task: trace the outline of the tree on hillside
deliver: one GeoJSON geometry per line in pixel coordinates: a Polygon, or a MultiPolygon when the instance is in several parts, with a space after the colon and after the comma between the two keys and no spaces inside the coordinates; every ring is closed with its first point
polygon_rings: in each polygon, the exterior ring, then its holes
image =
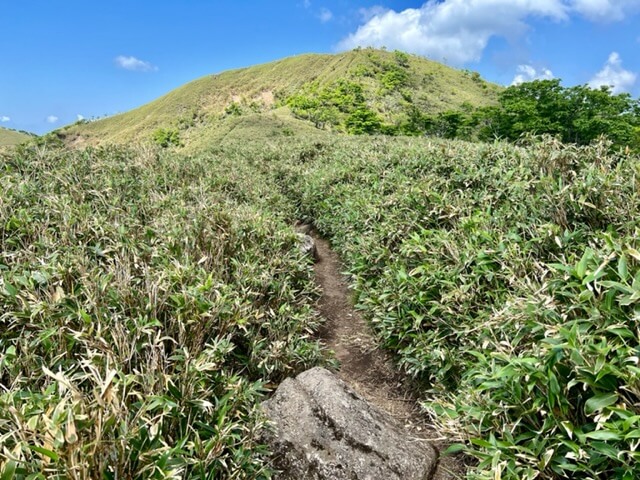
{"type": "Polygon", "coordinates": [[[342,79],[322,87],[317,81],[312,83],[299,93],[291,96],[286,101],[294,116],[314,122],[315,126],[319,128],[339,125],[344,118],[352,115],[366,107],[362,84],[342,79]]]}
{"type": "Polygon", "coordinates": [[[365,106],[361,106],[352,112],[345,120],[345,128],[348,133],[357,135],[368,134],[374,134],[380,132],[382,126],[382,122],[378,115],[373,111],[365,106]]]}
{"type": "Polygon", "coordinates": [[[568,89],[569,107],[572,114],[571,128],[566,132],[565,141],[581,144],[588,144],[601,135],[606,135],[617,144],[621,145],[638,146],[634,134],[640,124],[640,105],[638,100],[633,100],[628,93],[613,95],[608,87],[603,87],[599,89],[592,89],[586,86],[578,86],[568,89]]]}
{"type": "Polygon", "coordinates": [[[474,113],[474,122],[477,126],[479,138],[485,140],[496,138],[504,138],[514,141],[526,133],[548,134],[560,137],[565,142],[587,145],[603,134],[608,136],[616,146],[640,147],[638,135],[640,124],[640,103],[626,93],[614,95],[609,87],[593,89],[585,85],[566,88],[562,87],[559,79],[528,82],[509,87],[500,94],[498,106],[479,109],[474,113]]]}

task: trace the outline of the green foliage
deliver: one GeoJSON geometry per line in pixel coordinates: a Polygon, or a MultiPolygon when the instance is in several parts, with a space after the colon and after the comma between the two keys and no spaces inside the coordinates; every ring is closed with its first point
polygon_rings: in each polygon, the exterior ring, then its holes
{"type": "Polygon", "coordinates": [[[382,126],[382,122],[376,113],[363,106],[358,108],[349,114],[345,121],[345,127],[347,132],[351,134],[361,135],[362,134],[374,134],[380,132],[382,126]]]}
{"type": "Polygon", "coordinates": [[[380,81],[383,87],[387,90],[393,91],[403,86],[405,86],[408,80],[408,74],[403,69],[396,68],[386,70],[381,76],[380,81]]]}
{"type": "Polygon", "coordinates": [[[640,371],[637,360],[637,305],[640,298],[640,256],[634,246],[626,245],[613,236],[604,235],[597,251],[588,246],[574,264],[550,264],[550,280],[543,293],[548,296],[548,301],[541,305],[533,296],[522,305],[509,307],[508,315],[524,318],[522,329],[529,331],[533,338],[521,345],[517,356],[499,352],[478,357],[477,365],[466,373],[465,381],[476,387],[477,406],[458,408],[470,423],[476,420],[476,430],[487,440],[471,440],[481,461],[480,468],[487,468],[496,462],[506,478],[534,478],[538,471],[555,478],[579,477],[632,479],[637,477],[640,454],[636,450],[640,437],[637,401],[640,395],[640,371]],[[480,411],[492,411],[491,417],[480,415],[480,411]]]}
{"type": "Polygon", "coordinates": [[[287,100],[287,104],[296,116],[313,121],[316,126],[322,128],[328,125],[341,129],[351,134],[372,134],[380,131],[382,122],[376,113],[369,108],[366,104],[362,85],[356,82],[344,80],[339,81],[322,88],[317,82],[308,86],[304,93],[294,95],[287,100]]]}
{"type": "Polygon", "coordinates": [[[394,352],[400,366],[422,384],[426,407],[437,417],[446,436],[457,436],[479,463],[468,477],[482,479],[639,478],[640,383],[638,306],[640,291],[638,157],[611,153],[611,143],[598,143],[588,147],[565,146],[552,138],[530,139],[529,147],[477,144],[439,140],[372,140],[335,143],[303,164],[282,162],[276,172],[288,195],[299,203],[299,215],[314,222],[341,253],[355,282],[356,300],[387,348],[394,352]]]}
{"type": "Polygon", "coordinates": [[[396,49],[393,53],[395,58],[396,63],[401,67],[404,68],[409,68],[410,65],[409,60],[409,56],[407,53],[397,50],[396,49]]]}
{"type": "Polygon", "coordinates": [[[475,140],[476,122],[470,117],[469,110],[449,110],[433,115],[426,114],[414,105],[407,106],[406,117],[391,134],[414,135],[424,135],[450,139],[456,139],[475,140]]]}
{"type": "Polygon", "coordinates": [[[397,133],[403,135],[423,135],[432,130],[435,122],[433,116],[426,114],[414,105],[408,105],[406,108],[405,118],[402,119],[397,127],[397,133]]]}
{"type": "Polygon", "coordinates": [[[163,128],[159,128],[153,132],[152,138],[154,143],[159,146],[163,148],[167,148],[173,146],[178,147],[182,145],[179,132],[177,129],[163,128]]]}
{"type": "Polygon", "coordinates": [[[485,83],[481,76],[479,72],[475,71],[467,70],[466,69],[462,71],[467,75],[475,82],[481,85],[485,83]]]}
{"type": "Polygon", "coordinates": [[[297,237],[289,225],[293,212],[285,198],[256,172],[257,165],[240,153],[218,151],[199,157],[177,158],[155,149],[101,148],[72,152],[52,144],[30,144],[1,157],[0,196],[0,478],[107,478],[160,479],[269,478],[265,448],[258,439],[264,424],[258,405],[264,395],[266,382],[273,383],[320,362],[321,349],[310,335],[318,326],[312,307],[317,297],[310,262],[299,253],[297,237]]]}
{"type": "Polygon", "coordinates": [[[371,78],[375,77],[375,69],[370,65],[364,64],[360,64],[353,68],[351,73],[355,77],[367,77],[371,78]]]}
{"type": "Polygon", "coordinates": [[[243,114],[242,109],[239,103],[235,102],[231,102],[225,109],[225,115],[230,116],[239,116],[243,114]]]}
{"type": "MultiPolygon", "coordinates": [[[[587,145],[604,136],[611,140],[613,149],[628,148],[636,151],[640,149],[640,101],[632,99],[629,94],[613,95],[608,88],[594,89],[584,86],[565,88],[560,85],[560,80],[539,80],[509,87],[499,94],[499,105],[476,108],[469,104],[463,104],[459,109],[440,112],[434,115],[425,113],[413,106],[407,107],[407,116],[400,125],[399,132],[412,135],[423,134],[452,139],[491,141],[498,138],[517,141],[528,135],[548,134],[556,137],[567,143],[587,145]]],[[[480,78],[472,72],[467,72],[474,81],[481,82],[480,78]]]]}
{"type": "Polygon", "coordinates": [[[436,136],[449,139],[460,138],[464,136],[462,132],[465,124],[465,116],[463,112],[455,111],[449,111],[445,112],[439,113],[431,123],[431,128],[426,132],[429,134],[436,135],[436,136]]]}
{"type": "Polygon", "coordinates": [[[592,89],[587,86],[562,87],[558,79],[535,81],[509,87],[500,94],[498,107],[489,107],[479,111],[475,120],[482,125],[479,131],[480,139],[491,139],[497,137],[516,140],[526,133],[549,134],[560,137],[564,142],[586,145],[603,135],[611,139],[616,147],[628,147],[636,149],[640,147],[634,134],[640,123],[640,103],[628,94],[612,94],[609,88],[592,89]]]}

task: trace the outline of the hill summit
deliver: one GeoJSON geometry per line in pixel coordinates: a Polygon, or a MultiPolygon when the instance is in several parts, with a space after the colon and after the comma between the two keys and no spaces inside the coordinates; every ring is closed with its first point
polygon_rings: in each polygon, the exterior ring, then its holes
{"type": "Polygon", "coordinates": [[[354,133],[405,133],[406,129],[417,128],[421,115],[495,103],[499,87],[484,81],[477,72],[458,70],[416,55],[372,49],[357,49],[339,54],[306,54],[269,63],[207,76],[189,83],[142,107],[98,121],[78,123],[58,131],[59,135],[72,144],[95,143],[122,143],[137,140],[154,139],[160,143],[200,147],[223,138],[255,133],[270,135],[290,135],[323,131],[354,133]]]}

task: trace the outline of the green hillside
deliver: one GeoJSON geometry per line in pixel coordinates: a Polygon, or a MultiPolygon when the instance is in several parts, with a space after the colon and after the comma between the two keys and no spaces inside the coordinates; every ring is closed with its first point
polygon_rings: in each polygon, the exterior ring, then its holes
{"type": "Polygon", "coordinates": [[[495,103],[499,87],[484,81],[474,72],[457,70],[424,58],[397,52],[363,49],[334,55],[312,54],[297,56],[270,63],[208,76],[189,83],[150,103],[132,111],[90,123],[83,123],[64,128],[59,132],[69,144],[119,143],[151,138],[158,129],[177,131],[181,144],[196,148],[222,139],[236,128],[261,124],[260,134],[291,135],[297,132],[308,134],[312,130],[350,130],[349,121],[359,121],[362,111],[374,113],[383,128],[394,128],[408,121],[414,111],[432,114],[469,105],[478,106],[495,103]]]}
{"type": "Polygon", "coordinates": [[[32,137],[28,133],[2,128],[0,127],[0,146],[6,146],[17,145],[27,140],[32,137]]]}

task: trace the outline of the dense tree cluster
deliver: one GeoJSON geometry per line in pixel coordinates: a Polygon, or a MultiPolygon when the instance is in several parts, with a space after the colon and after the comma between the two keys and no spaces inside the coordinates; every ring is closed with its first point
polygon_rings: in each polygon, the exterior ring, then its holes
{"type": "Polygon", "coordinates": [[[528,133],[553,135],[568,143],[586,145],[603,135],[607,136],[616,147],[628,147],[635,150],[640,149],[640,101],[625,93],[614,95],[609,87],[593,89],[585,85],[564,88],[558,79],[535,81],[509,87],[499,94],[499,103],[495,106],[447,112],[434,116],[409,116],[409,130],[421,127],[425,133],[451,138],[461,138],[487,140],[498,138],[514,141],[528,133]]]}
{"type": "Polygon", "coordinates": [[[508,87],[499,94],[498,105],[475,108],[468,104],[459,110],[453,110],[432,114],[426,113],[410,102],[406,103],[404,119],[396,124],[386,124],[378,114],[368,106],[362,87],[358,82],[343,80],[326,87],[314,83],[303,93],[290,97],[287,102],[296,116],[313,121],[320,128],[333,126],[351,134],[431,135],[444,138],[489,141],[496,139],[517,140],[526,134],[547,134],[557,137],[566,143],[587,145],[603,135],[609,138],[615,147],[640,150],[640,101],[625,93],[614,95],[609,87],[593,89],[586,85],[563,87],[559,79],[534,81],[508,87]]]}

